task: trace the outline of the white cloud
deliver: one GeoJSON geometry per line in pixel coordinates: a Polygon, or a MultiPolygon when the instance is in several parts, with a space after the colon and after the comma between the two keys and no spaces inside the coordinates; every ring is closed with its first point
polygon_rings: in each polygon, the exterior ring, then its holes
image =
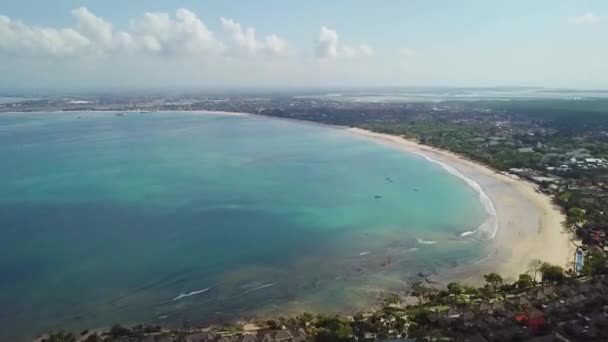
{"type": "Polygon", "coordinates": [[[265,37],[264,43],[258,40],[257,41],[254,28],[243,28],[240,23],[237,22],[232,19],[227,19],[221,16],[220,20],[223,26],[231,35],[233,41],[238,52],[243,51],[252,55],[256,55],[260,51],[266,52],[272,55],[280,55],[285,53],[287,45],[286,42],[275,34],[265,37]]]}
{"type": "Polygon", "coordinates": [[[87,49],[91,44],[88,38],[73,29],[67,28],[60,29],[44,27],[29,26],[19,21],[15,21],[5,16],[0,16],[0,52],[21,56],[25,54],[45,54],[55,56],[69,56],[77,54],[87,49]]]}
{"type": "Polygon", "coordinates": [[[238,47],[243,49],[253,54],[260,48],[260,44],[255,37],[255,32],[253,28],[249,28],[243,29],[239,23],[231,19],[227,19],[223,17],[220,20],[224,28],[230,32],[234,41],[238,47]]]}
{"type": "Polygon", "coordinates": [[[354,48],[348,45],[344,45],[340,44],[338,34],[335,30],[327,28],[326,26],[322,26],[318,38],[315,49],[315,55],[322,60],[328,60],[340,57],[372,56],[374,53],[373,49],[368,44],[361,44],[358,48],[354,48]]]}
{"type": "Polygon", "coordinates": [[[78,23],[77,27],[80,33],[88,38],[92,42],[98,46],[101,51],[120,49],[133,49],[135,43],[131,35],[126,32],[114,32],[113,25],[101,18],[96,16],[85,7],[81,7],[71,12],[76,18],[78,23]]]}
{"type": "Polygon", "coordinates": [[[147,13],[140,19],[132,20],[128,31],[118,31],[114,29],[113,24],[94,14],[84,7],[71,11],[76,20],[76,27],[60,29],[31,26],[4,16],[0,16],[0,52],[23,56],[27,55],[44,54],[54,56],[67,56],[120,53],[135,53],[183,57],[190,56],[198,56],[221,53],[223,49],[223,45],[214,36],[201,19],[194,13],[186,9],[178,9],[173,17],[166,13],[147,13]]]}
{"type": "Polygon", "coordinates": [[[406,47],[399,49],[399,54],[404,57],[410,57],[414,55],[414,51],[411,49],[406,47]]]}
{"type": "Polygon", "coordinates": [[[215,38],[213,33],[209,30],[203,21],[194,13],[184,8],[177,10],[174,18],[165,13],[146,13],[143,18],[132,22],[131,27],[133,31],[133,35],[138,43],[138,47],[144,51],[166,55],[199,55],[207,53],[217,53],[223,51],[223,45],[215,38]]]}
{"type": "Polygon", "coordinates": [[[282,39],[275,34],[271,34],[265,38],[266,44],[268,51],[275,55],[280,55],[286,53],[287,49],[287,43],[282,39]]]}
{"type": "Polygon", "coordinates": [[[599,18],[593,13],[591,12],[587,12],[585,13],[577,16],[573,16],[568,18],[568,22],[571,24],[578,25],[593,25],[599,22],[599,18]]]}
{"type": "Polygon", "coordinates": [[[316,56],[322,59],[327,59],[336,58],[338,55],[338,35],[336,31],[323,26],[320,32],[315,51],[316,56]]]}

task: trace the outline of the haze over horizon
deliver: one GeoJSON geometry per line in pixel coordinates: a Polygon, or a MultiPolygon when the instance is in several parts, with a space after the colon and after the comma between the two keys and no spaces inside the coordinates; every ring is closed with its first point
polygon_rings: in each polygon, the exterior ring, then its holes
{"type": "Polygon", "coordinates": [[[349,1],[290,3],[272,0],[255,3],[240,3],[185,0],[169,2],[153,1],[82,1],[62,0],[47,3],[26,0],[2,5],[0,12],[0,72],[3,76],[2,89],[43,89],[90,90],[116,88],[121,89],[168,89],[278,87],[475,86],[532,86],[593,89],[608,88],[608,45],[600,44],[608,35],[608,3],[601,1],[550,1],[495,3],[473,0],[456,3],[441,1],[388,1],[380,3],[349,1]]]}

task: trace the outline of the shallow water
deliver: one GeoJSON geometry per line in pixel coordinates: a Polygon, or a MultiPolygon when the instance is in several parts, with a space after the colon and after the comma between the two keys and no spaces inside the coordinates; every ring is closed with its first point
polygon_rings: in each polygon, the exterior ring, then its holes
{"type": "Polygon", "coordinates": [[[278,312],[290,310],[355,310],[374,300],[380,290],[397,290],[419,272],[432,272],[476,261],[485,255],[485,243],[459,235],[477,228],[487,216],[475,190],[460,179],[422,157],[370,142],[342,129],[254,116],[239,117],[197,113],[130,113],[126,116],[88,112],[78,113],[0,114],[0,242],[0,340],[17,336],[31,336],[45,330],[61,328],[79,329],[110,325],[116,322],[159,322],[172,325],[242,316],[258,312],[278,312]]]}

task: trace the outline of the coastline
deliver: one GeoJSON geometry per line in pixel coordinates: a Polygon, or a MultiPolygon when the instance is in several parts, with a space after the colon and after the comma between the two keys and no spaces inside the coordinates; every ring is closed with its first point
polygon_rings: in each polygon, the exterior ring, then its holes
{"type": "Polygon", "coordinates": [[[460,267],[435,276],[434,279],[442,283],[456,280],[474,284],[483,283],[483,275],[494,271],[500,274],[508,281],[514,281],[519,274],[528,272],[528,263],[534,259],[562,266],[566,269],[570,268],[575,247],[571,242],[571,236],[564,228],[565,215],[551,200],[547,195],[537,192],[534,184],[499,173],[482,164],[451,152],[420,144],[415,141],[398,136],[374,132],[359,128],[346,128],[351,133],[377,142],[395,147],[405,152],[420,155],[452,167],[465,177],[477,183],[495,206],[498,228],[495,237],[488,241],[491,252],[487,257],[472,265],[460,267]]]}
{"type": "MultiPolygon", "coordinates": [[[[569,268],[572,260],[575,247],[571,242],[572,236],[561,227],[566,216],[552,203],[550,197],[537,191],[533,183],[513,178],[498,172],[485,165],[458,154],[418,143],[396,135],[384,134],[362,129],[287,118],[274,117],[251,113],[239,113],[212,111],[180,111],[195,114],[212,114],[232,116],[255,116],[321,126],[347,131],[372,142],[387,145],[405,152],[427,158],[431,162],[444,164],[454,168],[464,177],[474,181],[488,197],[495,207],[498,227],[495,238],[488,240],[489,251],[488,256],[477,262],[432,275],[431,279],[440,285],[444,285],[451,281],[460,281],[470,284],[478,285],[484,282],[483,275],[492,272],[500,273],[507,281],[514,281],[520,273],[525,273],[528,269],[528,262],[534,258],[569,268]]],[[[276,316],[260,316],[271,318],[276,316]]]]}
{"type": "MultiPolygon", "coordinates": [[[[461,266],[431,277],[441,285],[455,280],[475,284],[483,283],[483,275],[494,271],[500,274],[508,281],[515,280],[519,274],[528,272],[528,263],[534,259],[562,266],[566,270],[571,267],[576,247],[572,242],[573,237],[563,226],[566,217],[559,207],[553,204],[550,197],[537,191],[536,185],[528,181],[511,177],[492,169],[488,166],[456,153],[421,144],[415,141],[399,136],[375,132],[359,128],[328,124],[291,118],[276,117],[253,113],[205,110],[162,110],[153,112],[177,112],[233,116],[256,116],[280,120],[295,121],[299,123],[315,125],[344,130],[374,142],[392,146],[405,152],[421,156],[431,162],[439,164],[448,172],[462,179],[480,193],[480,198],[486,194],[496,213],[497,229],[489,241],[490,252],[488,256],[472,265],[461,266]],[[452,171],[446,169],[453,168],[456,174],[452,171]]],[[[114,112],[141,113],[141,110],[90,110],[90,112],[114,112]]],[[[33,113],[16,111],[7,113],[33,113]]],[[[72,112],[64,110],[55,112],[72,112]]]]}

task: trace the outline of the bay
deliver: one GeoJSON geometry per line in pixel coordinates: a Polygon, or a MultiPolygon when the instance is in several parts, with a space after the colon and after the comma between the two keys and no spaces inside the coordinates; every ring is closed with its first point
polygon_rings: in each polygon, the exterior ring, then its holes
{"type": "Polygon", "coordinates": [[[329,312],[359,310],[381,298],[382,293],[399,290],[420,272],[440,272],[448,268],[475,262],[486,254],[484,242],[460,238],[460,233],[473,230],[487,217],[476,192],[461,179],[422,157],[368,141],[343,129],[266,117],[177,112],[127,113],[126,117],[104,112],[68,112],[64,113],[9,113],[0,115],[0,330],[0,339],[32,336],[50,329],[79,329],[142,322],[176,325],[232,319],[258,314],[280,314],[307,310],[329,312]]]}

